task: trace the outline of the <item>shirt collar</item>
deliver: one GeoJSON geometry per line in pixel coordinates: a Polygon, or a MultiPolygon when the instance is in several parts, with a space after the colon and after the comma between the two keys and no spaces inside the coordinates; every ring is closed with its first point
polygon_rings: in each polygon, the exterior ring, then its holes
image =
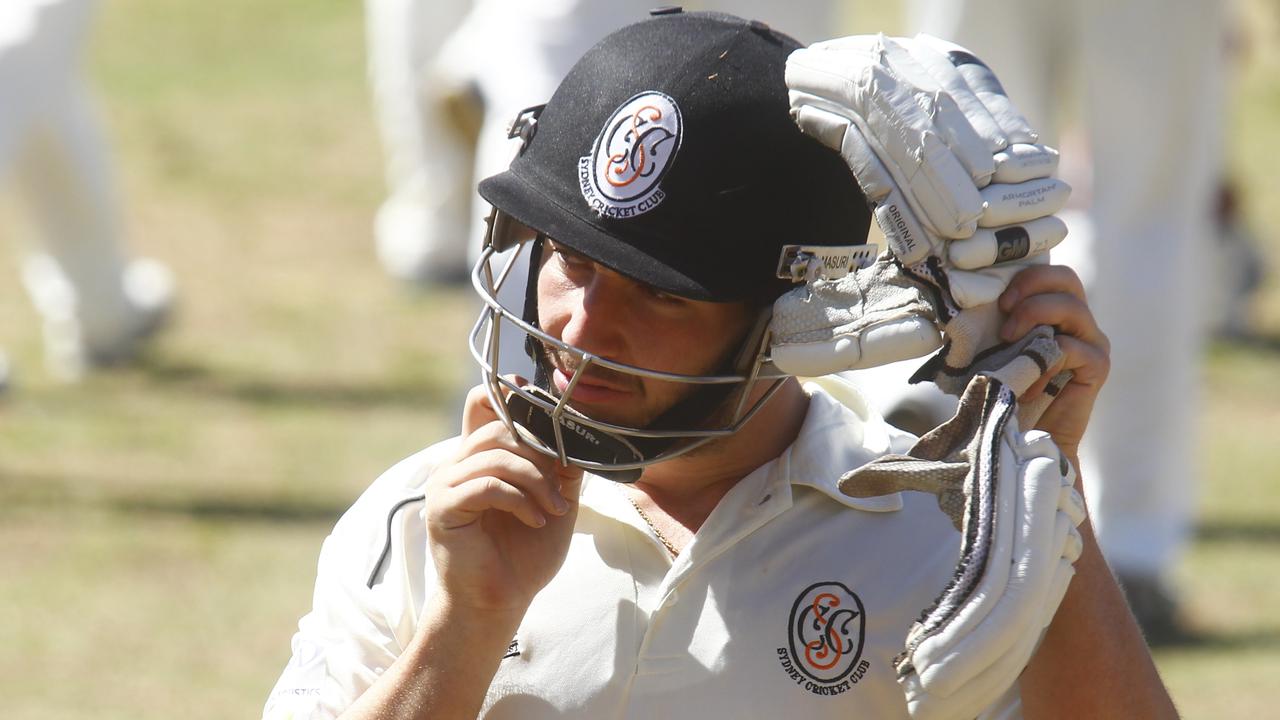
{"type": "Polygon", "coordinates": [[[781,468],[789,477],[791,484],[810,487],[849,507],[866,511],[883,512],[900,510],[904,504],[900,493],[864,498],[851,497],[841,493],[837,485],[840,476],[877,458],[901,448],[910,438],[887,424],[878,414],[871,410],[866,401],[851,383],[837,376],[805,380],[803,387],[810,398],[808,411],[797,439],[780,458],[781,468]]]}

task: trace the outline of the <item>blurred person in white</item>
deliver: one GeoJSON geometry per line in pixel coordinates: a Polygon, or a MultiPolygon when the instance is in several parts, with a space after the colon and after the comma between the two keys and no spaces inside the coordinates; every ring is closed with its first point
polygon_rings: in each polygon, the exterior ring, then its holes
{"type": "Polygon", "coordinates": [[[1002,70],[1001,81],[1035,126],[1046,130],[1042,141],[1059,147],[1063,115],[1074,111],[1073,133],[1079,130],[1091,161],[1062,171],[1087,208],[1068,220],[1071,235],[1055,252],[1055,261],[1074,267],[1084,281],[1101,327],[1112,340],[1111,377],[1095,408],[1092,428],[1082,448],[1082,469],[1100,545],[1119,578],[1134,611],[1152,643],[1185,638],[1170,578],[1189,542],[1196,503],[1199,374],[1212,272],[1205,272],[1213,232],[1213,196],[1221,172],[1224,92],[1224,4],[1211,0],[1085,0],[1069,3],[1046,0],[912,0],[909,5],[911,29],[953,39],[1002,70]]]}
{"type": "Polygon", "coordinates": [[[38,242],[21,267],[24,284],[43,320],[46,361],[50,371],[60,379],[75,380],[92,369],[131,360],[141,343],[161,325],[172,304],[172,279],[167,269],[151,259],[132,259],[123,246],[110,156],[81,74],[83,54],[95,6],[90,0],[4,0],[0,5],[0,177],[12,176],[14,186],[31,208],[38,242]]]}
{"type": "Polygon", "coordinates": [[[374,232],[378,257],[386,271],[396,278],[426,283],[455,280],[465,276],[465,247],[471,180],[471,142],[450,119],[446,106],[465,111],[468,97],[458,96],[452,104],[443,97],[442,80],[434,78],[433,60],[443,42],[463,18],[471,4],[468,0],[365,0],[368,72],[377,124],[384,150],[384,172],[389,191],[375,217],[374,232]]]}

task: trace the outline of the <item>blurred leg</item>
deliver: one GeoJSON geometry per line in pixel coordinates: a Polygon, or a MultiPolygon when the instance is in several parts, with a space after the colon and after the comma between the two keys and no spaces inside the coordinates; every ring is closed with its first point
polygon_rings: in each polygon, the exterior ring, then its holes
{"type": "Polygon", "coordinates": [[[382,265],[392,276],[415,281],[455,280],[465,272],[467,216],[471,200],[471,149],[453,132],[439,102],[440,89],[430,73],[430,64],[445,37],[458,23],[469,4],[466,0],[365,0],[369,74],[377,122],[384,149],[385,175],[390,193],[377,212],[375,223],[376,248],[382,265]]]}
{"type": "Polygon", "coordinates": [[[1158,578],[1179,560],[1190,533],[1196,494],[1200,354],[1204,331],[1198,275],[1209,232],[1211,189],[1218,178],[1223,87],[1220,7],[1210,0],[1172,4],[1151,0],[1131,0],[1127,3],[1089,2],[1080,12],[1087,25],[1081,54],[1087,80],[1086,120],[1094,150],[1094,203],[1095,241],[1087,254],[1094,261],[1086,279],[1099,322],[1112,341],[1112,372],[1096,408],[1083,452],[1084,476],[1102,549],[1118,573],[1158,578]]]}
{"type": "Polygon", "coordinates": [[[80,76],[79,65],[94,5],[87,0],[47,0],[35,3],[21,0],[5,9],[6,20],[21,19],[16,33],[10,25],[0,49],[6,68],[0,75],[0,107],[25,109],[6,113],[13,123],[9,137],[0,137],[0,154],[11,149],[15,184],[32,209],[42,249],[24,265],[24,281],[44,321],[47,360],[54,373],[72,380],[89,367],[129,358],[140,339],[157,327],[169,305],[172,283],[166,270],[151,261],[128,263],[120,242],[120,228],[111,163],[104,137],[80,76]]]}
{"type": "Polygon", "coordinates": [[[0,4],[0,177],[8,170],[32,125],[40,118],[48,104],[67,93],[67,86],[78,73],[78,66],[93,8],[91,0],[6,0],[0,4]]]}
{"type": "Polygon", "coordinates": [[[152,261],[128,261],[120,239],[120,219],[111,162],[102,132],[82,86],[73,81],[64,95],[51,102],[32,129],[17,157],[15,180],[34,213],[44,252],[27,261],[24,271],[26,285],[45,322],[46,351],[51,370],[67,379],[75,378],[89,366],[110,364],[129,358],[139,341],[158,327],[170,307],[173,283],[166,270],[152,261]]]}

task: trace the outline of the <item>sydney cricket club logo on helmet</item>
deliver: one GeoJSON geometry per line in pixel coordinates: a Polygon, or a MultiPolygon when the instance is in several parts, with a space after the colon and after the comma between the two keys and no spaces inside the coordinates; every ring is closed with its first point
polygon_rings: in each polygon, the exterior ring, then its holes
{"type": "Polygon", "coordinates": [[[599,216],[619,219],[638,216],[658,206],[666,196],[659,184],[674,159],[681,143],[682,123],[680,110],[672,98],[658,91],[646,91],[633,96],[614,111],[597,138],[590,155],[579,159],[579,181],[583,197],[599,216]]]}

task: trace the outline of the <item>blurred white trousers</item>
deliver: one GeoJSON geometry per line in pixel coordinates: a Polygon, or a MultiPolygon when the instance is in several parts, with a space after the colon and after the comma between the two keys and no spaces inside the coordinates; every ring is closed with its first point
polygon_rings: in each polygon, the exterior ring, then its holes
{"type": "Polygon", "coordinates": [[[1112,342],[1112,371],[1094,412],[1082,452],[1083,477],[1100,545],[1116,572],[1158,577],[1178,562],[1190,537],[1197,498],[1201,351],[1204,335],[1204,302],[1211,282],[1205,272],[1211,229],[1211,192],[1220,178],[1224,94],[1223,9],[1216,0],[1080,0],[915,0],[911,5],[911,27],[964,44],[994,69],[1008,92],[1048,143],[1061,146],[1056,121],[1073,109],[1091,150],[1085,167],[1064,153],[1064,176],[1075,188],[1074,204],[1084,200],[1087,222],[1070,222],[1071,234],[1053,256],[1080,272],[1099,323],[1112,342]]]}
{"type": "Polygon", "coordinates": [[[63,357],[78,357],[81,345],[104,350],[136,330],[138,310],[126,292],[127,258],[121,245],[121,222],[110,155],[81,74],[81,63],[94,8],[92,0],[3,0],[0,4],[0,176],[11,175],[17,190],[33,210],[34,225],[42,243],[24,269],[27,288],[45,321],[46,348],[56,354],[65,345],[63,357]]]}
{"type": "Polygon", "coordinates": [[[470,0],[365,0],[368,73],[377,125],[384,152],[384,171],[388,192],[375,217],[374,232],[379,261],[391,275],[410,280],[447,278],[465,270],[465,239],[469,218],[472,154],[450,129],[439,100],[441,79],[435,77],[431,66],[440,47],[470,7],[470,0]]]}

